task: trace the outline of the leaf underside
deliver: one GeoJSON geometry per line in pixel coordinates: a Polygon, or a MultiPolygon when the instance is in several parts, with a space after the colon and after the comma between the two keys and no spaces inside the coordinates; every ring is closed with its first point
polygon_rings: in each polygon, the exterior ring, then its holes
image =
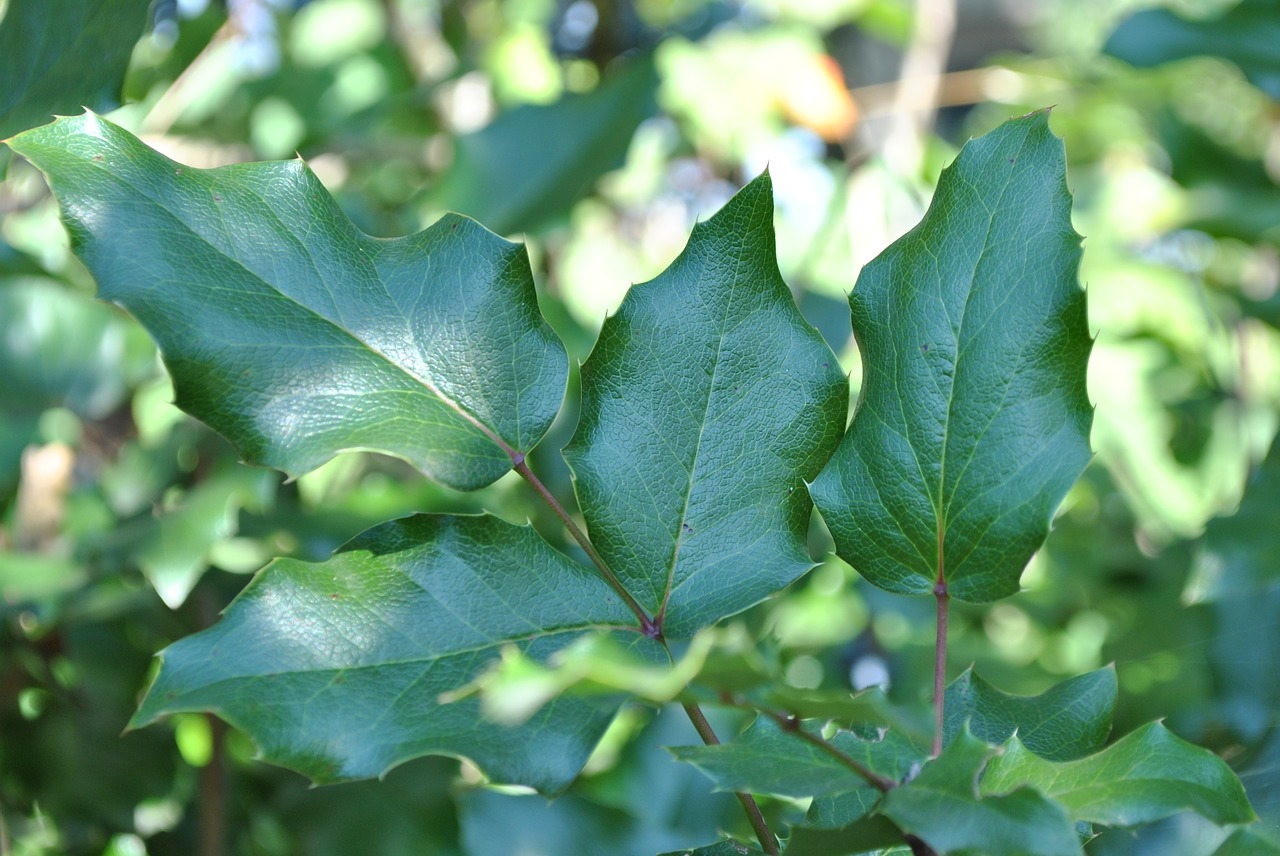
{"type": "Polygon", "coordinates": [[[920,224],[865,267],[850,298],[853,326],[865,369],[862,393],[853,423],[830,463],[812,486],[812,494],[833,535],[838,553],[874,585],[901,594],[929,594],[940,581],[961,600],[987,602],[1016,593],[1022,569],[1046,536],[1052,514],[1089,459],[1088,438],[1092,416],[1085,385],[1090,347],[1084,293],[1077,282],[1081,238],[1072,230],[1062,142],[1049,131],[1047,112],[1010,121],[968,144],[943,174],[929,211],[920,224]]]}
{"type": "Polygon", "coordinates": [[[485,486],[511,469],[510,451],[528,451],[544,434],[559,408],[567,381],[566,351],[539,314],[526,252],[467,219],[451,214],[417,235],[389,240],[366,236],[349,221],[310,170],[301,161],[248,164],[199,171],[170,161],[111,123],[88,113],[21,134],[9,143],[45,173],[57,198],[75,250],[97,279],[100,297],[120,303],[139,319],[157,341],[174,380],[177,404],[230,439],[246,460],[301,475],[344,450],[367,449],[399,456],[441,483],[464,490],[485,486]]]}
{"type": "Polygon", "coordinates": [[[777,269],[771,181],[766,173],[749,184],[710,220],[695,227],[686,250],[655,280],[632,287],[616,315],[606,321],[594,350],[582,369],[582,416],[576,433],[565,451],[593,544],[643,607],[661,621],[667,638],[681,638],[724,616],[746,608],[793,581],[812,566],[805,539],[812,505],[803,486],[824,465],[844,427],[848,399],[847,382],[828,346],[800,314],[777,269]]]}

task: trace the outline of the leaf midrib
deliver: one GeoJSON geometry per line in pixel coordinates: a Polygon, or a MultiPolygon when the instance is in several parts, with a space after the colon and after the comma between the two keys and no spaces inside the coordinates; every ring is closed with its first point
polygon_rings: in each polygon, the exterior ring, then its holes
{"type": "MultiPolygon", "coordinates": [[[[956,404],[956,387],[961,360],[963,332],[975,290],[975,282],[978,271],[987,255],[990,245],[991,233],[997,213],[1003,209],[1003,200],[1012,181],[1012,174],[1007,171],[1006,179],[994,206],[987,206],[988,222],[984,237],[970,276],[964,304],[956,331],[956,359],[952,368],[947,401],[947,413],[943,428],[943,440],[939,464],[938,493],[935,513],[937,540],[937,555],[936,582],[944,585],[948,583],[945,573],[945,541],[950,519],[950,506],[947,493],[947,462],[951,441],[950,425],[956,404]]],[[[1016,157],[1020,157],[1026,147],[1027,135],[1024,131],[1016,157]]],[[[961,477],[969,466],[967,461],[961,472],[961,477]]],[[[969,458],[976,454],[976,442],[969,458]]]]}
{"type": "MultiPolygon", "coordinates": [[[[715,383],[721,363],[720,356],[727,333],[723,324],[730,316],[728,309],[732,307],[740,285],[739,274],[743,261],[741,252],[736,252],[730,289],[726,301],[726,311],[717,317],[722,323],[717,331],[716,349],[711,376],[708,382],[698,436],[689,469],[689,476],[682,509],[676,524],[675,543],[666,577],[663,594],[657,617],[660,627],[666,617],[667,609],[674,588],[673,583],[680,552],[684,539],[683,529],[687,521],[688,509],[694,487],[694,483],[712,399],[715,391],[715,383]]],[[[700,294],[704,274],[700,270],[697,287],[700,294]]],[[[741,250],[740,244],[733,249],[741,250]]]]}

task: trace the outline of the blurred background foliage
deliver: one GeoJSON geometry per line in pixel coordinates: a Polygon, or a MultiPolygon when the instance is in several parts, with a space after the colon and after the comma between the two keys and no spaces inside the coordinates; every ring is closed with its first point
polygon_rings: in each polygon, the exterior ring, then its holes
{"type": "MultiPolygon", "coordinates": [[[[960,608],[953,620],[952,676],[971,663],[1005,691],[1034,693],[1067,676],[1115,662],[1121,688],[1117,734],[1155,717],[1226,757],[1243,779],[1268,835],[1280,838],[1280,456],[1271,446],[1280,414],[1280,0],[1173,2],[1152,10],[1124,0],[293,0],[0,0],[0,135],[88,105],[123,123],[169,156],[195,167],[301,155],[364,230],[389,237],[420,229],[449,208],[530,243],[544,311],[568,345],[575,368],[629,285],[653,277],[681,250],[689,229],[767,165],[775,180],[780,265],[803,310],[845,362],[855,393],[861,375],[844,299],[862,265],[920,218],[938,174],[964,140],[1011,116],[1054,104],[1053,125],[1066,142],[1096,343],[1090,377],[1097,459],[1064,504],[1049,541],[1024,575],[1024,593],[989,608],[960,608]]],[[[554,802],[487,784],[466,761],[420,759],[378,781],[311,790],[298,775],[257,764],[245,738],[210,717],[190,716],[121,736],[157,649],[205,626],[272,555],[320,558],[367,525],[415,510],[490,511],[565,538],[517,479],[466,496],[437,487],[387,457],[351,453],[294,482],[240,465],[223,441],[176,410],[154,346],[130,317],[93,299],[93,283],[70,254],[50,196],[32,167],[0,149],[0,854],[42,854],[648,854],[709,841],[744,824],[731,801],[658,747],[696,741],[684,719],[640,706],[626,709],[571,792],[554,802]]],[[[815,520],[811,545],[820,567],[790,590],[736,619],[761,639],[762,660],[795,688],[845,688],[881,682],[905,706],[928,699],[933,602],[886,596],[828,554],[826,530],[815,520]]],[[[1134,834],[1103,834],[1088,846],[1095,856],[1210,854],[1221,833],[1180,817],[1134,834]]],[[[563,414],[534,458],[546,480],[567,497],[571,488],[558,452],[576,422],[576,376],[563,414]]],[[[767,811],[794,820],[804,807],[776,800],[767,811]]]]}

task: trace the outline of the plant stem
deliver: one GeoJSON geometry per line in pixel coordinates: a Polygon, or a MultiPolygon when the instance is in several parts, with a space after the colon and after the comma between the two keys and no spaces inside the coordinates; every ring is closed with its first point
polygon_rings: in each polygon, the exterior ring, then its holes
{"type": "Polygon", "coordinates": [[[946,654],[947,648],[949,594],[946,583],[940,578],[933,591],[937,600],[937,635],[935,647],[934,680],[934,696],[935,730],[932,749],[932,754],[935,758],[941,753],[943,744],[945,705],[946,654]]]}
{"type": "Polygon", "coordinates": [[[603,578],[638,618],[642,633],[649,638],[658,639],[661,635],[661,628],[626,589],[591,543],[586,534],[577,524],[564,507],[529,467],[523,452],[508,450],[512,458],[515,470],[549,506],[595,565],[603,578]]]}
{"type": "MultiPolygon", "coordinates": [[[[750,794],[739,792],[735,794],[742,805],[755,834],[764,852],[770,856],[780,856],[777,842],[770,830],[757,804],[750,794]]],[[[698,705],[692,702],[685,702],[683,707],[703,742],[708,746],[719,745],[720,741],[698,705]]]]}
{"type": "Polygon", "coordinates": [[[883,793],[897,787],[898,783],[875,772],[854,758],[848,755],[823,738],[798,727],[794,718],[763,708],[757,708],[761,714],[773,720],[785,730],[808,742],[830,756],[862,778],[870,785],[883,793]]]}

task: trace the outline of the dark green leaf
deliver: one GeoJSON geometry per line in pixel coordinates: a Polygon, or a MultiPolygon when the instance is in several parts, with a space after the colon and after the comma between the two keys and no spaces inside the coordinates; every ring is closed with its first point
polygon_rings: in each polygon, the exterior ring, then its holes
{"type": "Polygon", "coordinates": [[[1063,808],[1026,787],[998,796],[979,796],[977,782],[983,768],[996,749],[965,731],[956,736],[939,757],[930,762],[913,781],[888,793],[880,811],[905,831],[918,836],[940,854],[974,852],[989,856],[1080,856],[1083,852],[1077,835],[1063,808]]]}
{"type": "Polygon", "coordinates": [[[712,845],[690,849],[684,849],[663,854],[660,856],[752,856],[763,853],[759,846],[734,840],[727,839],[712,845]]]}
{"type": "MultiPolygon", "coordinates": [[[[680,760],[691,763],[712,779],[720,790],[782,795],[798,798],[839,794],[868,788],[868,782],[839,760],[808,741],[783,729],[770,718],[761,715],[738,739],[715,746],[672,747],[671,751],[680,760]]],[[[922,756],[908,741],[889,731],[880,742],[861,740],[848,732],[839,732],[829,742],[835,748],[874,772],[895,781],[901,780],[922,756]]],[[[814,729],[813,722],[803,727],[814,729]]]]}
{"type": "Polygon", "coordinates": [[[984,794],[1001,794],[1026,786],[1034,787],[1065,808],[1073,819],[1112,826],[1136,826],[1183,811],[1193,811],[1218,824],[1244,823],[1255,819],[1241,784],[1225,763],[1212,753],[1178,738],[1159,723],[1149,724],[1131,733],[1103,751],[1082,759],[1055,764],[1030,752],[1016,736],[1010,740],[1002,754],[990,763],[980,785],[984,794]]]}
{"type": "Polygon", "coordinates": [[[145,27],[150,0],[10,0],[0,22],[0,138],[50,120],[55,113],[70,113],[86,107],[106,111],[118,106],[121,85],[134,48],[145,27]]]}
{"type": "Polygon", "coordinates": [[[582,415],[577,432],[564,453],[575,475],[579,500],[595,546],[642,606],[661,619],[667,638],[681,638],[722,617],[744,609],[793,581],[812,566],[805,541],[812,506],[802,483],[816,475],[839,437],[847,411],[847,383],[832,353],[815,330],[804,321],[777,269],[773,227],[772,187],[767,173],[749,184],[715,216],[695,228],[685,251],[658,279],[632,287],[616,315],[606,320],[596,347],[582,369],[582,415]]]}
{"type": "Polygon", "coordinates": [[[587,194],[600,176],[622,165],[636,127],[656,110],[657,73],[650,57],[635,60],[587,95],[568,95],[554,105],[525,105],[502,114],[482,130],[458,138],[454,164],[431,197],[438,205],[476,218],[500,234],[537,230],[566,215],[574,203],[587,194]]]}
{"type": "Polygon", "coordinates": [[[1107,40],[1102,51],[1139,67],[1150,67],[1193,56],[1214,56],[1236,63],[1252,83],[1273,99],[1280,100],[1280,53],[1275,48],[1280,42],[1280,7],[1272,0],[1245,0],[1216,17],[1194,20],[1186,19],[1167,9],[1149,9],[1138,12],[1123,21],[1107,40]]]}
{"type": "Polygon", "coordinates": [[[1218,518],[1208,524],[1203,543],[1196,560],[1194,576],[1189,585],[1188,595],[1193,602],[1256,594],[1280,585],[1280,527],[1276,527],[1276,512],[1280,505],[1280,440],[1276,440],[1251,480],[1239,508],[1232,515],[1218,518]]]}
{"type": "Polygon", "coordinates": [[[862,394],[851,429],[811,490],[843,558],[875,585],[897,593],[926,594],[942,579],[953,596],[970,601],[991,601],[1016,592],[1022,569],[1045,538],[1052,514],[1089,459],[1088,438],[1092,415],[1084,384],[1090,347],[1084,294],[1077,281],[1081,238],[1072,230],[1062,143],[1050,131],[1046,111],[1011,121],[967,144],[943,175],[924,221],[864,268],[850,299],[854,328],[865,368],[862,394]]]}
{"type": "Polygon", "coordinates": [[[966,724],[976,737],[994,744],[1003,743],[1015,733],[1027,748],[1046,759],[1060,761],[1081,757],[1102,748],[1110,731],[1117,693],[1115,668],[1108,667],[1069,679],[1036,696],[1015,696],[1000,691],[969,669],[947,688],[945,733],[948,740],[961,732],[966,724]]]}
{"type": "Polygon", "coordinates": [[[59,202],[75,248],[99,282],[100,296],[124,304],[158,340],[174,380],[178,405],[230,438],[247,460],[299,475],[346,449],[371,449],[397,455],[448,486],[471,490],[496,480],[512,467],[508,451],[528,451],[546,431],[560,406],[567,377],[566,352],[539,314],[525,251],[452,214],[418,235],[391,240],[376,239],[357,231],[306,166],[296,161],[196,170],[169,161],[117,127],[89,113],[24,133],[10,143],[45,172],[59,202]]]}
{"type": "Polygon", "coordinates": [[[883,816],[875,815],[860,820],[841,829],[817,829],[797,828],[792,834],[785,852],[786,856],[846,856],[884,850],[903,843],[903,832],[883,816]]]}
{"type": "MultiPolygon", "coordinates": [[[[253,737],[266,760],[301,771],[320,783],[375,776],[406,760],[426,753],[470,756],[496,779],[532,785],[547,791],[561,790],[576,775],[617,705],[612,699],[556,699],[520,728],[506,729],[480,718],[474,699],[440,706],[438,696],[471,680],[507,644],[542,659],[580,636],[588,627],[629,625],[634,618],[600,579],[553,550],[530,528],[513,526],[491,517],[463,518],[423,515],[382,525],[359,536],[328,561],[317,564],[277,559],[244,591],[214,628],[176,643],[161,653],[161,669],[130,725],[139,728],[170,712],[214,711],[253,737]]],[[[630,635],[635,644],[652,644],[637,634],[630,635]]]]}

